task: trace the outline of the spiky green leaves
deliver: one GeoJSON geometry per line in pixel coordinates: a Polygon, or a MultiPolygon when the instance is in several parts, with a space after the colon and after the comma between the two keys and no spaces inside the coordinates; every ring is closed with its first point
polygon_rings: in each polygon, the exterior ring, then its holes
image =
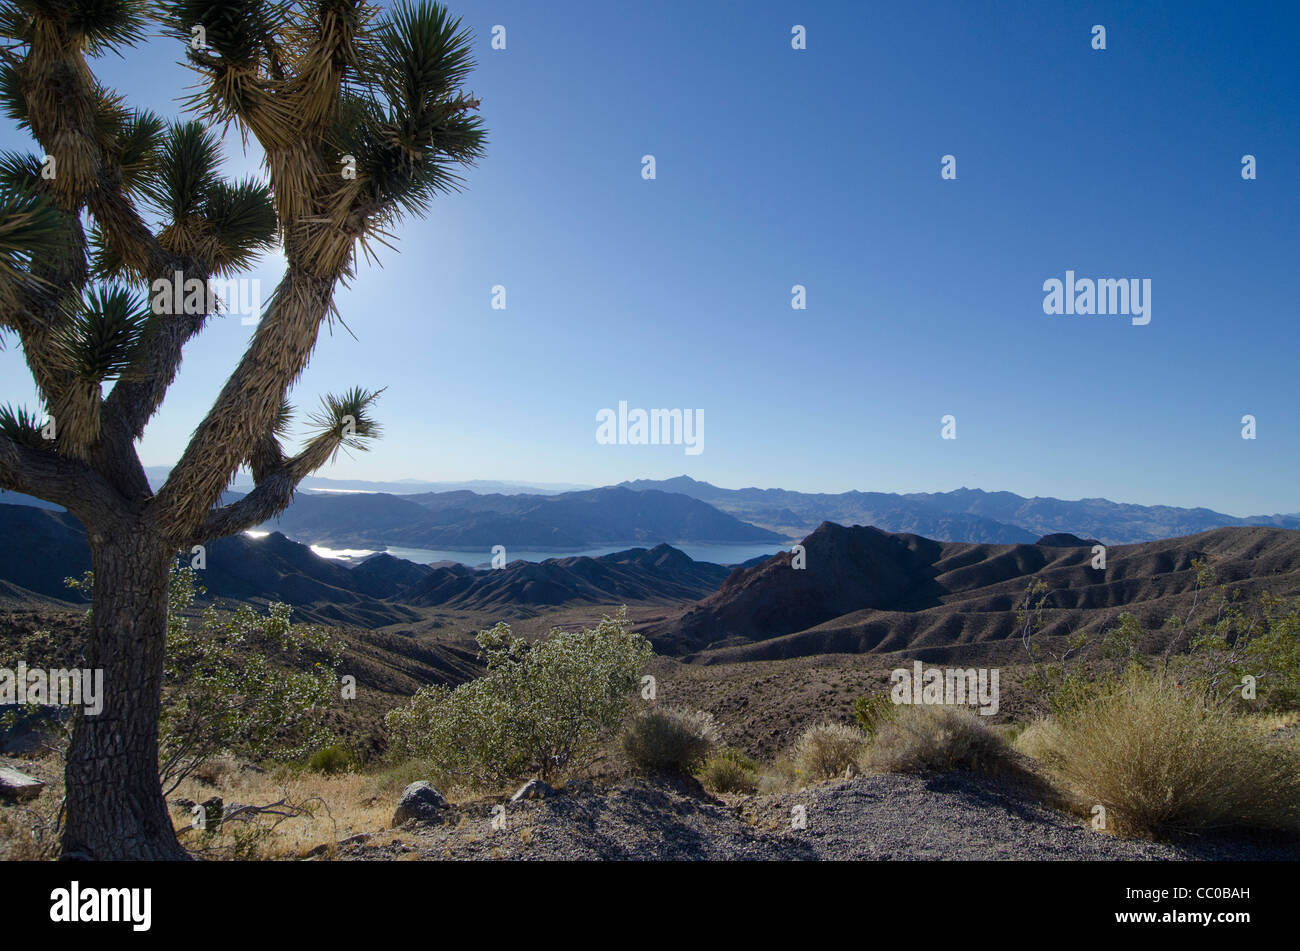
{"type": "Polygon", "coordinates": [[[171,123],[158,147],[155,166],[140,184],[144,195],[175,223],[197,213],[213,187],[220,181],[218,170],[221,162],[220,138],[196,121],[171,123]]]}
{"type": "Polygon", "coordinates": [[[387,103],[407,122],[418,123],[467,78],[474,66],[470,50],[471,36],[445,8],[437,4],[401,2],[394,8],[388,20],[378,32],[378,46],[381,57],[376,77],[387,103]]]}
{"type": "Polygon", "coordinates": [[[131,277],[118,249],[107,241],[103,232],[98,228],[92,228],[88,237],[91,275],[101,280],[122,279],[131,277]]]}
{"type": "Polygon", "coordinates": [[[159,242],[176,253],[192,255],[208,264],[216,274],[241,269],[274,243],[277,225],[269,187],[252,179],[229,183],[220,177],[221,145],[216,135],[196,121],[171,124],[158,147],[152,163],[139,182],[141,190],[169,221],[159,242]]]}
{"type": "Polygon", "coordinates": [[[342,394],[329,394],[322,398],[321,409],[308,418],[316,433],[311,442],[330,447],[329,459],[333,461],[341,447],[365,451],[369,449],[368,442],[381,436],[381,427],[372,415],[371,408],[384,389],[373,391],[355,387],[342,394]]]}
{"type": "Polygon", "coordinates": [[[273,246],[276,236],[277,223],[269,187],[252,179],[248,179],[235,183],[219,182],[208,193],[202,212],[203,217],[215,231],[218,243],[212,262],[215,271],[222,272],[237,270],[246,266],[260,253],[273,246]]]}
{"type": "Polygon", "coordinates": [[[140,190],[149,172],[153,167],[156,160],[158,140],[166,124],[161,117],[146,109],[129,113],[119,127],[112,156],[120,171],[123,189],[130,194],[140,190]]]}
{"type": "Polygon", "coordinates": [[[373,58],[360,72],[357,92],[343,98],[333,138],[341,154],[354,155],[370,202],[396,215],[421,213],[436,194],[456,190],[463,181],[456,169],[474,163],[483,153],[486,136],[480,118],[473,114],[479,104],[460,90],[473,68],[470,33],[440,5],[428,3],[410,4],[401,2],[377,31],[373,58]]]}
{"type": "Polygon", "coordinates": [[[148,3],[143,0],[12,0],[0,5],[0,36],[25,42],[30,40],[38,22],[52,25],[81,42],[91,55],[99,55],[119,45],[131,45],[143,38],[148,15],[148,3]]]}
{"type": "Polygon", "coordinates": [[[27,101],[22,89],[21,79],[17,69],[10,65],[5,65],[0,71],[0,107],[6,117],[13,120],[21,130],[29,127],[29,113],[27,101]]]}
{"type": "Polygon", "coordinates": [[[34,155],[15,152],[0,153],[0,189],[25,195],[36,195],[44,192],[41,182],[41,161],[34,155]]]}
{"type": "Polygon", "coordinates": [[[87,289],[81,297],[68,306],[66,320],[50,334],[56,358],[63,368],[82,380],[98,383],[120,375],[130,366],[150,314],[143,297],[125,288],[100,286],[87,289]]]}
{"type": "Polygon", "coordinates": [[[293,405],[286,399],[280,403],[271,426],[272,435],[278,438],[286,438],[292,426],[294,409],[293,405]]]}
{"type": "Polygon", "coordinates": [[[52,416],[57,421],[59,450],[65,454],[85,460],[100,434],[101,388],[103,381],[123,374],[133,362],[149,316],[143,297],[121,287],[91,287],[65,307],[63,320],[49,331],[49,348],[51,359],[71,379],[59,392],[47,395],[52,416]]]}
{"type": "Polygon", "coordinates": [[[49,448],[51,444],[43,436],[41,424],[37,416],[26,408],[21,406],[15,407],[9,404],[0,406],[0,436],[3,436],[20,445],[36,449],[49,448]]]}
{"type": "Polygon", "coordinates": [[[263,58],[274,55],[274,38],[283,29],[288,16],[290,4],[260,0],[165,0],[157,5],[170,32],[192,45],[200,37],[206,49],[216,53],[231,67],[255,68],[263,58]]]}
{"type": "MultiPolygon", "coordinates": [[[[11,188],[6,180],[0,187],[0,288],[8,291],[31,279],[30,268],[43,258],[53,258],[67,251],[68,226],[66,219],[44,196],[11,188]]],[[[8,165],[0,162],[0,178],[5,178],[14,169],[8,165]]]]}

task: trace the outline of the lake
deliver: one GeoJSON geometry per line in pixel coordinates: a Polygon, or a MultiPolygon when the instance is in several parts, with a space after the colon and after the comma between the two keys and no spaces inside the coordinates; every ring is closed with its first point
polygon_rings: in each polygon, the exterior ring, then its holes
{"type": "MultiPolygon", "coordinates": [[[[769,556],[790,546],[777,543],[761,544],[683,544],[673,546],[694,560],[724,564],[738,564],[758,556],[769,556]]],[[[490,549],[470,550],[438,550],[391,547],[385,550],[394,557],[424,564],[441,561],[452,561],[472,567],[489,566],[492,555],[490,549]]],[[[596,557],[636,547],[654,547],[633,543],[566,552],[505,549],[508,561],[522,560],[536,562],[552,558],[583,556],[596,557]]],[[[322,557],[353,561],[359,561],[376,552],[371,550],[353,549],[332,549],[325,546],[311,545],[312,550],[322,557]]]]}

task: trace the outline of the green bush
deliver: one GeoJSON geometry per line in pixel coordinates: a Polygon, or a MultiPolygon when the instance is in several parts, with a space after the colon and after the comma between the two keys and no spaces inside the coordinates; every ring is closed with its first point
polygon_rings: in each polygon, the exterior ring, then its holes
{"type": "Polygon", "coordinates": [[[862,730],[869,736],[874,736],[882,723],[893,716],[895,706],[888,691],[858,698],[854,703],[852,709],[855,718],[862,730]]]}
{"type": "Polygon", "coordinates": [[[656,706],[640,709],[628,721],[621,736],[621,748],[629,763],[635,770],[648,775],[691,775],[707,758],[717,744],[716,726],[710,713],[701,711],[656,706]]]}
{"type": "Polygon", "coordinates": [[[440,684],[421,688],[406,705],[389,712],[385,719],[392,754],[425,760],[441,775],[483,785],[498,785],[534,774],[548,780],[558,772],[582,765],[626,716],[643,667],[653,653],[647,640],[629,631],[625,609],[614,618],[605,618],[597,628],[569,633],[556,630],[534,644],[515,637],[504,622],[477,637],[487,668],[486,675],[451,689],[440,684]]]}
{"type": "Polygon", "coordinates": [[[184,614],[200,591],[192,567],[174,567],[170,585],[162,716],[160,720],[160,772],[165,788],[174,789],[185,776],[220,752],[253,760],[278,759],[299,760],[333,738],[321,713],[338,702],[342,645],[320,626],[291,624],[291,606],[272,603],[264,616],[245,604],[227,615],[208,605],[195,628],[184,614]]]}
{"type": "Polygon", "coordinates": [[[350,751],[339,745],[332,745],[323,748],[312,754],[309,760],[308,767],[311,771],[329,775],[345,772],[351,769],[356,765],[354,756],[350,751]]]}
{"type": "Polygon", "coordinates": [[[750,794],[756,792],[758,787],[758,764],[743,752],[731,747],[725,747],[720,749],[706,760],[699,774],[702,784],[711,791],[721,793],[743,793],[750,794]]]}
{"type": "MultiPolygon", "coordinates": [[[[246,604],[229,613],[210,603],[198,619],[192,618],[194,603],[203,590],[192,567],[173,564],[169,580],[166,643],[159,726],[159,780],[167,796],[186,778],[209,768],[221,754],[253,761],[301,761],[334,738],[322,712],[339,704],[339,671],[344,645],[322,627],[292,623],[290,605],[272,603],[264,615],[246,604]]],[[[22,648],[29,664],[59,668],[76,666],[47,632],[36,632],[22,648]]],[[[88,596],[93,594],[94,575],[88,571],[80,578],[69,578],[64,583],[88,596]]],[[[55,738],[59,747],[67,743],[65,735],[55,738]]]]}
{"type": "Polygon", "coordinates": [[[1137,661],[1146,635],[1136,617],[1131,612],[1122,612],[1114,625],[1095,638],[1084,632],[1076,632],[1051,648],[1042,643],[1039,636],[1046,624],[1044,613],[1051,600],[1046,583],[1039,579],[1032,582],[1017,609],[1016,619],[1017,629],[1032,663],[1032,669],[1022,684],[1038,714],[1065,715],[1090,703],[1113,689],[1126,669],[1137,661]]]}

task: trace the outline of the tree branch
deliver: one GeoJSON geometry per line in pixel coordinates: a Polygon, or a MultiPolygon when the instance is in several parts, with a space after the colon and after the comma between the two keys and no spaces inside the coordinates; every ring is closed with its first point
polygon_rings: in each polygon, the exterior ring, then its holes
{"type": "MultiPolygon", "coordinates": [[[[336,278],[315,277],[291,262],[288,272],[276,290],[269,313],[258,326],[252,342],[155,498],[159,523],[170,527],[174,539],[179,542],[189,538],[202,527],[208,512],[258,441],[270,431],[288,390],[307,365],[322,323],[329,312],[336,278]]],[[[300,478],[300,474],[288,488],[289,497],[300,478]]]]}
{"type": "Polygon", "coordinates": [[[0,436],[0,487],[38,497],[62,506],[89,526],[106,512],[117,512],[124,502],[111,485],[88,465],[52,451],[22,445],[5,436],[0,436]]]}
{"type": "Polygon", "coordinates": [[[324,465],[342,441],[342,434],[326,432],[312,440],[295,456],[285,459],[273,437],[267,436],[260,444],[253,467],[256,484],[254,489],[237,501],[212,511],[205,519],[193,538],[185,544],[203,543],[250,529],[275,517],[291,504],[295,492],[302,479],[324,465]]]}
{"type": "MultiPolygon", "coordinates": [[[[176,314],[159,316],[153,332],[141,342],[139,352],[130,371],[115,383],[105,403],[105,415],[119,419],[134,439],[139,438],[149,420],[161,405],[181,366],[184,347],[206,324],[209,314],[176,314]]],[[[206,282],[206,277],[191,270],[183,273],[185,280],[197,276],[206,282]]]]}
{"type": "MultiPolygon", "coordinates": [[[[71,176],[59,174],[54,192],[64,210],[75,218],[83,206],[96,221],[104,238],[128,270],[147,280],[170,278],[179,270],[186,279],[196,276],[206,280],[210,269],[164,249],[122,188],[121,171],[103,151],[91,120],[98,106],[93,78],[80,47],[67,42],[66,34],[53,41],[38,34],[23,61],[23,74],[32,62],[40,62],[60,77],[61,86],[57,100],[38,90],[26,89],[33,135],[50,155],[75,155],[71,176]],[[71,124],[66,116],[78,117],[71,124]]],[[[147,422],[160,405],[179,368],[182,348],[203,326],[204,318],[179,316],[162,318],[162,330],[143,343],[138,373],[116,383],[105,406],[108,413],[126,424],[109,428],[116,433],[128,432],[133,440],[140,437],[147,422]]],[[[56,293],[65,294],[69,282],[55,281],[56,293]]],[[[84,262],[84,253],[68,259],[84,262]]],[[[80,287],[87,276],[83,273],[75,286],[80,287]]]]}

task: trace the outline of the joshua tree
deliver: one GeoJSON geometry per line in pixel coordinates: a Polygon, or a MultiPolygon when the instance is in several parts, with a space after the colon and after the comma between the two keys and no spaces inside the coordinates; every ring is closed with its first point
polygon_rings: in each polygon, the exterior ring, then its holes
{"type": "Polygon", "coordinates": [[[178,552],[261,523],[287,507],[298,483],[346,446],[361,447],[379,432],[371,411],[376,392],[359,389],[325,398],[306,442],[292,455],[281,446],[291,414],[287,394],[307,364],[323,323],[336,317],[332,296],[354,271],[357,249],[461,182],[456,170],[480,157],[485,139],[475,101],[461,89],[473,66],[468,33],[438,4],[400,5],[388,13],[356,0],[277,2],[270,0],[10,0],[0,3],[0,103],[42,152],[0,157],[0,327],[15,334],[44,404],[44,413],[6,407],[0,413],[0,485],[67,507],[87,529],[95,581],[86,664],[104,670],[104,711],[76,719],[66,769],[65,857],[104,859],[183,859],[159,786],[157,754],[169,566],[178,552]],[[135,447],[179,371],[183,348],[214,315],[209,296],[188,291],[237,274],[262,251],[279,245],[287,263],[244,353],[163,486],[151,492],[135,447]],[[96,80],[87,58],[135,46],[155,22],[201,79],[187,104],[192,120],[172,123],[129,105],[96,80]],[[264,180],[227,181],[220,176],[219,139],[209,128],[232,123],[264,152],[264,180]],[[224,505],[222,492],[246,465],[256,488],[224,505]],[[167,306],[180,280],[187,306],[167,306]]]}

